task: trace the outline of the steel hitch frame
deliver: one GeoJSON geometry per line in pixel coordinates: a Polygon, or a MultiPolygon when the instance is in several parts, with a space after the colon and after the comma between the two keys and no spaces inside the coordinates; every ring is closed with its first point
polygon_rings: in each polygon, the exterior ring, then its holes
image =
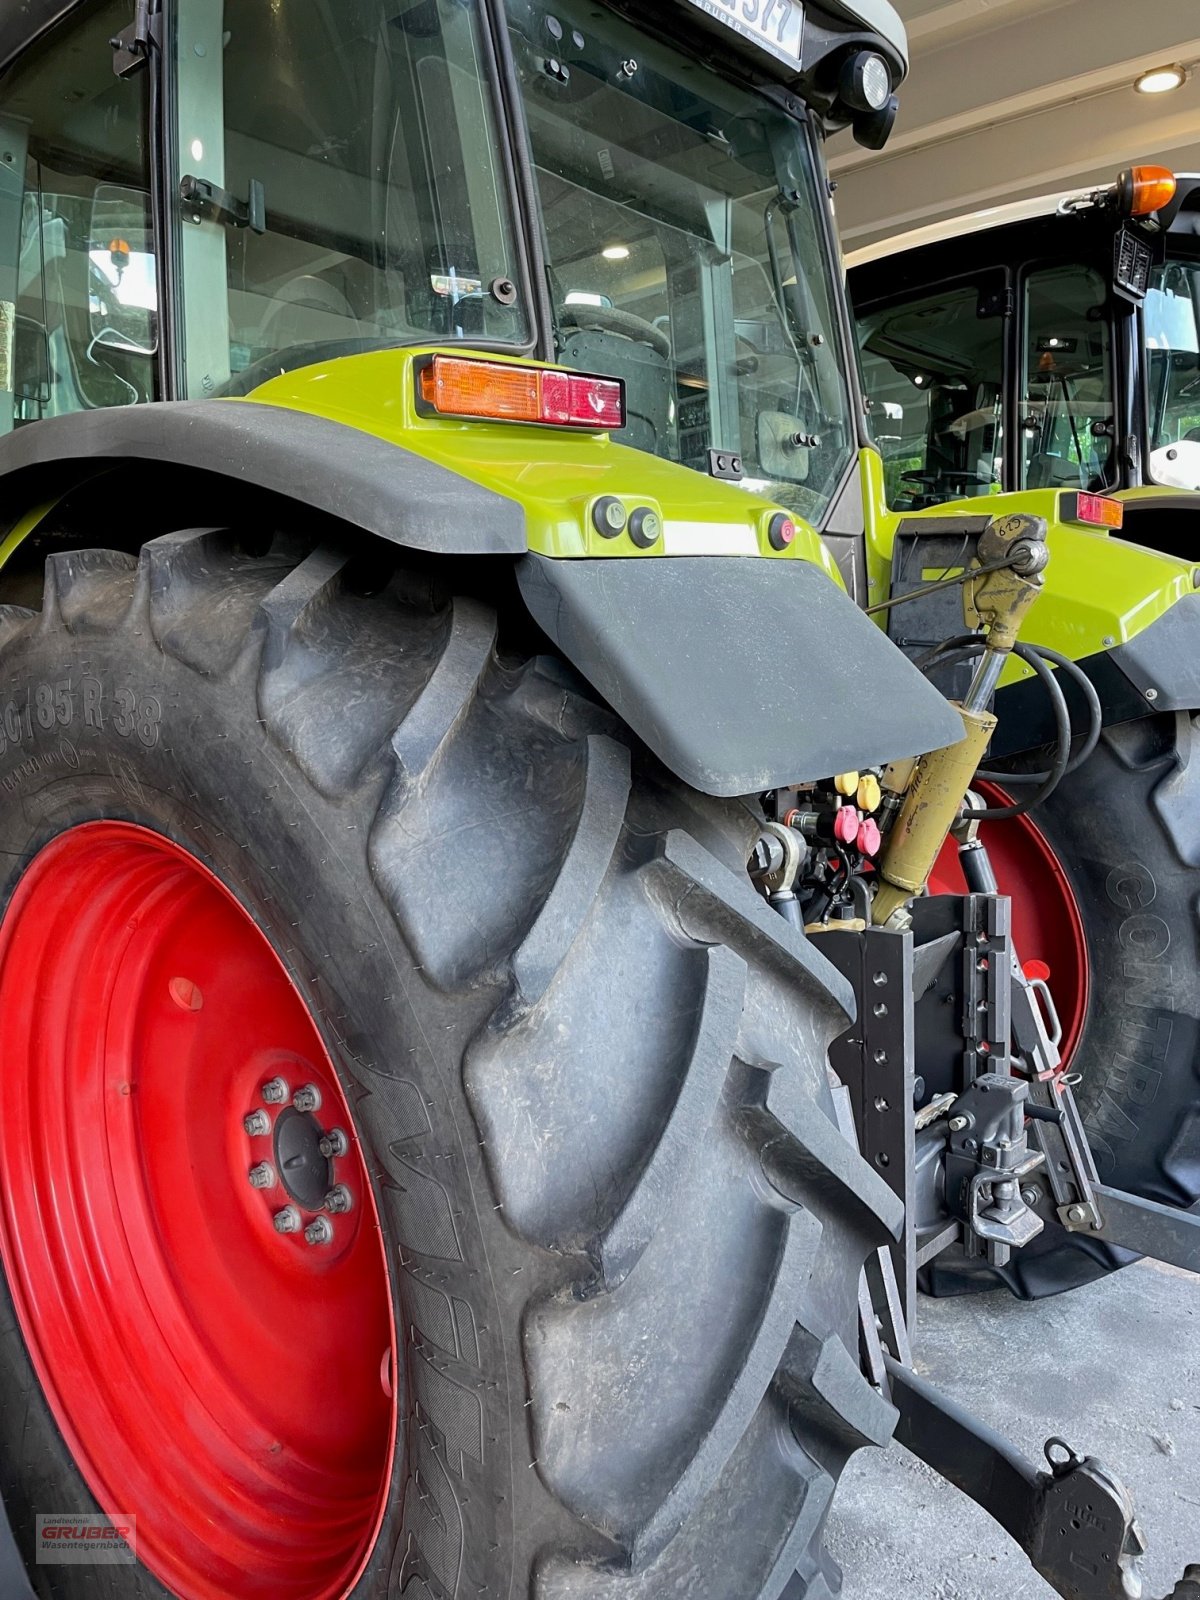
{"type": "MultiPolygon", "coordinates": [[[[1147,1600],[1139,1565],[1145,1545],[1130,1495],[1110,1468],[1054,1438],[1046,1446],[1048,1470],[1040,1470],[1014,1445],[913,1372],[911,1349],[918,1269],[953,1244],[1000,1267],[1047,1227],[1080,1230],[1167,1261],[1200,1269],[1200,1219],[1100,1185],[1078,1106],[1060,1071],[1058,1021],[1048,989],[1024,976],[1012,939],[1010,902],[997,891],[985,850],[972,839],[968,895],[923,897],[912,902],[912,928],[873,927],[819,938],[820,949],[852,984],[858,1018],[830,1047],[838,1125],[904,1203],[908,1220],[903,1236],[871,1254],[860,1287],[860,1343],[864,1374],[898,1409],[897,1440],[984,1508],[1024,1550],[1032,1565],[1064,1600],[1147,1600]]],[[[1200,1570],[1191,1566],[1168,1600],[1200,1600],[1200,1570]]]]}

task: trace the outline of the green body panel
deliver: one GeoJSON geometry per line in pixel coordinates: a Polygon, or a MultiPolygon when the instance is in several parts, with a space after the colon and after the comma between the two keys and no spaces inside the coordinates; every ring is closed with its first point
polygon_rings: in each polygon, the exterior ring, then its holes
{"type": "MultiPolygon", "coordinates": [[[[893,512],[886,507],[882,460],[876,451],[862,451],[863,496],[867,523],[867,565],[870,603],[888,598],[895,532],[900,522],[1021,512],[1045,518],[1051,557],[1044,587],[1021,630],[1025,641],[1053,648],[1077,661],[1131,640],[1196,588],[1194,564],[1115,538],[1104,532],[1060,520],[1061,489],[1032,490],[966,498],[915,512],[893,512]]],[[[1032,669],[1012,658],[1000,682],[1008,684],[1033,675],[1032,669]]],[[[1131,491],[1129,497],[1145,498],[1147,491],[1131,491]]],[[[879,619],[886,628],[886,613],[879,619]]]]}
{"type": "Polygon", "coordinates": [[[1136,487],[1106,491],[1107,497],[1125,502],[1143,505],[1149,502],[1159,501],[1176,507],[1182,502],[1193,502],[1200,515],[1200,492],[1159,484],[1144,484],[1136,487]]]}
{"type": "MultiPolygon", "coordinates": [[[[814,529],[793,515],[798,534],[786,551],[773,551],[766,531],[773,516],[784,508],[734,485],[613,442],[608,434],[422,415],[417,408],[416,364],[432,352],[402,348],[342,357],[274,377],[245,398],[321,416],[402,446],[519,503],[525,511],[529,549],[551,557],[651,557],[676,554],[736,555],[809,560],[844,588],[836,563],[814,529]],[[646,505],[660,514],[665,533],[649,551],[636,546],[627,531],[611,539],[598,533],[590,515],[597,498],[619,496],[629,510],[646,505]]],[[[482,353],[481,359],[519,365],[543,365],[482,353]]]]}

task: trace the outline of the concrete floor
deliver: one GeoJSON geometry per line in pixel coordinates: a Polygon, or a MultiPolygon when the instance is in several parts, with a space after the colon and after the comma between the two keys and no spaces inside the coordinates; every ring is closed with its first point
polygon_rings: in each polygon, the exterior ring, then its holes
{"type": "MultiPolygon", "coordinates": [[[[1146,1600],[1168,1596],[1189,1561],[1200,1561],[1200,1277],[1156,1264],[1142,1263],[1076,1293],[1035,1304],[1020,1303],[1004,1292],[963,1300],[921,1300],[915,1348],[917,1370],[1011,1438],[1040,1464],[1043,1441],[1059,1433],[1079,1451],[1103,1458],[1131,1490],[1150,1549],[1143,1561],[1146,1600]]],[[[860,1452],[843,1479],[830,1524],[829,1545],[845,1572],[844,1600],[1053,1600],[1053,1590],[1032,1572],[1019,1549],[976,1506],[895,1445],[889,1451],[860,1452]]]]}

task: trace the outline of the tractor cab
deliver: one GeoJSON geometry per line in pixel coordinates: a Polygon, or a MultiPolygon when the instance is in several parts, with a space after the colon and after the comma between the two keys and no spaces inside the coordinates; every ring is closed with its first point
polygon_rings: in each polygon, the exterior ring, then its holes
{"type": "MultiPolygon", "coordinates": [[[[1140,166],[1103,189],[1021,204],[954,230],[930,229],[859,252],[848,261],[871,424],[885,463],[889,506],[901,512],[1010,491],[1058,489],[1110,495],[1131,489],[1200,492],[1200,178],[1140,166]]],[[[1136,501],[1126,508],[1126,517],[1143,523],[1136,501]]],[[[1169,497],[1159,496],[1156,508],[1167,513],[1169,497]]]]}
{"type": "MultiPolygon", "coordinates": [[[[903,29],[888,7],[815,6],[780,0],[733,9],[683,0],[651,8],[557,0],[448,5],[432,0],[358,0],[282,7],[264,0],[203,0],[131,13],[124,0],[94,0],[25,53],[11,71],[2,111],[10,195],[0,211],[0,305],[7,307],[13,383],[4,396],[0,432],[66,413],[164,399],[244,397],[280,374],[379,349],[449,347],[543,361],[618,381],[624,394],[615,440],[652,456],[747,486],[819,527],[861,444],[850,379],[853,368],[820,148],[826,132],[849,125],[871,146],[887,138],[907,60],[903,29]]],[[[32,28],[23,17],[0,23],[0,67],[32,28]]],[[[69,9],[46,0],[32,9],[48,18],[69,9]]]]}

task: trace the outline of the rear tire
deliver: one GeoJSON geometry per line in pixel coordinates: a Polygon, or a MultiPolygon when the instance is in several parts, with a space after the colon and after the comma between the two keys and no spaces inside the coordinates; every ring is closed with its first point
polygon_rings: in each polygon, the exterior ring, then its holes
{"type": "MultiPolygon", "coordinates": [[[[1102,1181],[1166,1205],[1189,1208],[1200,1199],[1200,719],[1171,714],[1108,729],[1093,755],[1034,815],[1066,872],[1082,915],[1091,972],[1089,1003],[1078,1047],[1066,1067],[1080,1076],[1075,1090],[1102,1181]]],[[[968,1293],[1002,1282],[1021,1298],[1035,1299],[1081,1286],[1137,1259],[1135,1255],[1050,1224],[1032,1245],[1014,1254],[1008,1267],[996,1270],[949,1253],[930,1264],[925,1286],[938,1296],[968,1293]]],[[[1037,893],[1037,885],[1000,883],[1001,891],[1017,895],[1037,893]]]]}
{"type": "MultiPolygon", "coordinates": [[[[888,1438],[895,1415],[858,1372],[857,1285],[864,1257],[897,1223],[892,1195],[836,1130],[825,1060],[848,993],[830,966],[756,897],[742,870],[755,829],[750,811],[684,791],[551,661],[498,658],[494,614],[402,569],[380,586],[340,550],[275,540],[264,553],[210,530],[158,538],[139,557],[89,550],[50,558],[42,614],[0,606],[0,905],[49,841],[100,818],[135,824],[187,850],[238,900],[272,944],[317,1026],[347,1097],[379,1210],[401,1349],[397,1446],[376,1536],[358,1576],[319,1599],[493,1600],[805,1600],[837,1593],[821,1535],[835,1480],[852,1449],[888,1438]]],[[[171,1543],[151,1504],[122,1505],[129,1487],[85,1483],[32,1366],[8,1293],[0,1306],[0,1493],[43,1596],[140,1600],[168,1592],[149,1568],[34,1565],[37,1512],[133,1511],[147,1551],[171,1543]]],[[[285,1524],[257,1570],[232,1573],[219,1529],[175,1591],[188,1600],[318,1600],[288,1563],[299,1530],[285,1524]]],[[[329,1406],[318,1384],[297,1405],[329,1406]]]]}

